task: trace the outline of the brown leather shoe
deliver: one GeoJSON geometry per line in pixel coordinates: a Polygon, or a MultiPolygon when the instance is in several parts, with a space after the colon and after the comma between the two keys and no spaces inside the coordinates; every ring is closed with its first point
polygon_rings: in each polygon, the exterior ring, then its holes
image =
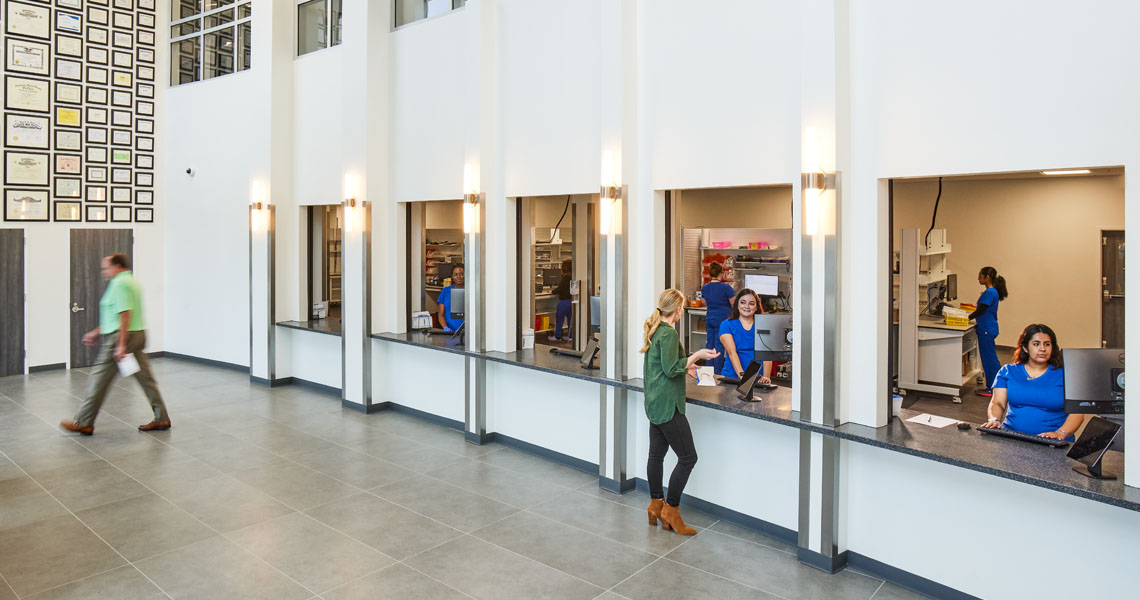
{"type": "Polygon", "coordinates": [[[652,526],[656,526],[664,503],[663,499],[652,499],[647,510],[648,516],[648,524],[652,526]]]}
{"type": "Polygon", "coordinates": [[[171,421],[165,421],[161,422],[155,421],[145,424],[139,425],[138,428],[141,431],[166,430],[171,428],[171,421]]]}
{"type": "Polygon", "coordinates": [[[660,515],[663,529],[668,530],[672,529],[676,533],[680,535],[693,535],[698,532],[684,523],[678,508],[665,504],[662,509],[660,515]]]}
{"type": "Polygon", "coordinates": [[[79,425],[76,421],[68,420],[64,420],[60,422],[60,427],[66,430],[88,436],[93,435],[93,426],[88,426],[84,427],[79,425]]]}

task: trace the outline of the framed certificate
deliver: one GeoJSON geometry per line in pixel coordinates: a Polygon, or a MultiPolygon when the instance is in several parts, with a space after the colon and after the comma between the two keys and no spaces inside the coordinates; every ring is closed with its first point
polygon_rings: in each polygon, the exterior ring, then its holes
{"type": "Polygon", "coordinates": [[[130,91],[112,90],[111,95],[111,104],[115,106],[130,107],[132,104],[132,95],[130,91]]]}
{"type": "Polygon", "coordinates": [[[57,35],[55,39],[56,54],[59,56],[67,56],[71,57],[82,58],[83,54],[83,38],[63,35],[57,35]]]}
{"type": "Polygon", "coordinates": [[[95,46],[88,46],[87,52],[88,54],[88,62],[97,64],[106,65],[108,64],[108,52],[106,48],[102,48],[95,46]]]}
{"type": "Polygon", "coordinates": [[[130,13],[116,11],[113,16],[113,26],[117,28],[128,29],[133,29],[134,25],[133,15],[130,13]]]}
{"type": "Polygon", "coordinates": [[[88,21],[93,24],[106,25],[109,23],[109,12],[105,9],[94,7],[88,7],[87,14],[88,21]]]}
{"type": "Polygon", "coordinates": [[[155,15],[146,13],[139,13],[137,16],[138,26],[143,27],[154,29],[155,25],[155,15]]]}
{"type": "Polygon", "coordinates": [[[111,168],[111,183],[120,183],[131,184],[131,169],[127,168],[111,168]]]}
{"type": "Polygon", "coordinates": [[[113,129],[112,132],[112,145],[121,145],[130,146],[131,142],[131,130],[113,129]]]}
{"type": "Polygon", "coordinates": [[[75,130],[65,129],[55,129],[55,149],[58,151],[80,151],[83,146],[81,132],[75,130]]]}
{"type": "Polygon", "coordinates": [[[89,4],[94,4],[104,6],[109,6],[110,4],[110,0],[87,0],[88,5],[89,4]]]}
{"type": "Polygon", "coordinates": [[[109,73],[106,68],[101,67],[87,66],[87,79],[88,83],[97,84],[107,84],[109,73]]]}
{"type": "Polygon", "coordinates": [[[140,100],[136,104],[136,112],[141,115],[148,116],[152,116],[154,113],[154,102],[140,100]]]}
{"type": "Polygon", "coordinates": [[[108,151],[106,147],[92,145],[86,147],[87,160],[90,164],[92,162],[99,163],[108,163],[108,151]]]}
{"type": "Polygon", "coordinates": [[[86,185],[86,200],[89,202],[106,202],[108,198],[107,195],[107,186],[97,185],[86,185]]]}
{"type": "Polygon", "coordinates": [[[131,222],[132,218],[132,210],[130,206],[111,206],[111,222],[131,222]]]}
{"type": "Polygon", "coordinates": [[[153,81],[155,77],[154,67],[143,65],[139,65],[137,69],[138,77],[139,79],[147,81],[153,81]]]}
{"type": "Polygon", "coordinates": [[[132,79],[132,74],[129,72],[114,71],[112,85],[119,87],[132,87],[133,84],[132,79]]]}
{"type": "Polygon", "coordinates": [[[90,183],[106,183],[108,174],[106,167],[94,166],[88,166],[86,180],[90,183]]]}
{"type": "Polygon", "coordinates": [[[99,205],[89,205],[85,207],[86,211],[85,218],[87,222],[107,222],[107,207],[99,205]]]}
{"type": "Polygon", "coordinates": [[[135,172],[135,185],[142,187],[153,187],[153,174],[148,172],[135,172]]]}
{"type": "Polygon", "coordinates": [[[136,132],[141,133],[152,134],[154,131],[154,121],[149,119],[140,119],[142,118],[136,120],[136,132]]]}
{"type": "Polygon", "coordinates": [[[48,175],[49,155],[44,153],[5,151],[5,161],[4,184],[11,185],[48,186],[48,175]]]}
{"type": "Polygon", "coordinates": [[[48,150],[49,146],[48,132],[49,128],[49,119],[45,116],[32,116],[7,113],[5,117],[5,145],[9,147],[32,148],[48,150]]]}
{"type": "Polygon", "coordinates": [[[47,44],[20,40],[8,37],[6,44],[6,66],[7,70],[46,76],[50,76],[50,46],[47,44]]]}
{"type": "Polygon", "coordinates": [[[128,187],[111,187],[111,203],[124,203],[128,204],[131,203],[131,189],[128,187]]]}
{"type": "Polygon", "coordinates": [[[131,124],[132,115],[129,111],[121,110],[112,110],[112,124],[118,126],[129,127],[131,124]]]}
{"type": "Polygon", "coordinates": [[[107,109],[96,107],[87,107],[87,122],[94,124],[107,124],[107,109]]]}
{"type": "Polygon", "coordinates": [[[137,51],[137,55],[139,62],[153,64],[155,61],[155,52],[153,49],[145,48],[139,48],[137,51]]]}
{"type": "Polygon", "coordinates": [[[74,33],[79,33],[82,28],[80,15],[58,11],[56,12],[56,30],[74,33]]]}
{"type": "Polygon", "coordinates": [[[82,198],[81,187],[81,182],[79,178],[71,178],[55,177],[54,182],[55,196],[62,198],[82,198]]]}
{"type": "Polygon", "coordinates": [[[81,61],[68,59],[56,58],[56,77],[60,79],[65,79],[77,81],[82,80],[83,66],[81,61]]]}
{"type": "Polygon", "coordinates": [[[138,32],[138,42],[141,44],[153,46],[155,45],[155,36],[154,32],[144,30],[138,32]]]}
{"type": "Polygon", "coordinates": [[[135,207],[135,221],[141,223],[149,223],[153,222],[153,208],[145,208],[135,207]]]}
{"type": "Polygon", "coordinates": [[[121,164],[130,165],[132,161],[132,153],[130,149],[126,148],[111,148],[111,164],[121,164]]]}
{"type": "Polygon", "coordinates": [[[103,127],[86,127],[86,143],[107,144],[107,128],[103,127]]]}
{"type": "Polygon", "coordinates": [[[128,32],[117,31],[113,31],[112,36],[112,46],[120,48],[133,48],[134,44],[132,34],[128,32]]]}
{"type": "Polygon", "coordinates": [[[87,89],[86,99],[88,103],[102,104],[106,105],[108,102],[108,93],[107,89],[90,86],[87,89]]]}
{"type": "Polygon", "coordinates": [[[134,65],[132,53],[122,51],[114,51],[112,54],[112,63],[114,67],[130,68],[134,65]]]}
{"type": "Polygon", "coordinates": [[[9,110],[15,110],[45,113],[49,111],[49,103],[48,90],[49,82],[42,80],[9,75],[5,78],[6,82],[6,93],[4,97],[4,109],[9,110]]]}
{"type": "Polygon", "coordinates": [[[56,5],[63,8],[73,9],[82,11],[82,0],[56,0],[56,5]]]}
{"type": "Polygon", "coordinates": [[[98,27],[90,26],[90,24],[87,28],[86,40],[90,43],[105,45],[109,43],[109,33],[107,29],[98,27]]]}
{"type": "Polygon", "coordinates": [[[54,204],[54,221],[59,222],[75,222],[82,221],[82,203],[78,201],[56,201],[54,204]]]}
{"type": "Polygon", "coordinates": [[[135,190],[135,203],[143,205],[149,205],[153,204],[153,190],[135,190]]]}
{"type": "Polygon", "coordinates": [[[82,86],[78,84],[72,84],[57,82],[55,90],[55,99],[57,103],[76,104],[82,104],[83,100],[82,86]]]}
{"type": "Polygon", "coordinates": [[[6,33],[42,39],[50,39],[51,33],[50,7],[22,3],[10,0],[7,4],[6,25],[6,33]]]}
{"type": "Polygon", "coordinates": [[[138,0],[138,6],[140,9],[151,10],[151,11],[155,10],[155,0],[138,0]]]}
{"type": "Polygon", "coordinates": [[[40,190],[10,189],[5,191],[5,200],[4,221],[48,221],[48,190],[40,190]]]}
{"type": "Polygon", "coordinates": [[[116,8],[120,9],[133,10],[134,8],[134,4],[133,0],[114,0],[113,5],[116,8]]]}
{"type": "Polygon", "coordinates": [[[135,167],[142,169],[153,169],[154,165],[154,159],[153,155],[135,154],[135,167]]]}
{"type": "Polygon", "coordinates": [[[154,98],[154,91],[155,89],[153,84],[148,84],[139,82],[137,86],[137,93],[139,97],[146,98],[154,98]]]}
{"type": "Polygon", "coordinates": [[[81,113],[79,108],[60,107],[56,106],[56,126],[81,127],[81,113]]]}
{"type": "Polygon", "coordinates": [[[73,175],[82,176],[82,171],[81,162],[82,156],[75,154],[63,154],[57,153],[55,156],[55,173],[65,175],[73,175]]]}
{"type": "Polygon", "coordinates": [[[136,149],[140,151],[154,151],[154,137],[136,136],[136,149]]]}

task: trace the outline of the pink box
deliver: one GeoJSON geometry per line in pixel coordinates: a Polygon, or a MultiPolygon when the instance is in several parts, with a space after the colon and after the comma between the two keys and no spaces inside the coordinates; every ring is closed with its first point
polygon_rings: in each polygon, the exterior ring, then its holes
{"type": "Polygon", "coordinates": [[[731,242],[725,241],[720,242],[712,242],[712,247],[715,249],[726,249],[731,247],[731,242]]]}

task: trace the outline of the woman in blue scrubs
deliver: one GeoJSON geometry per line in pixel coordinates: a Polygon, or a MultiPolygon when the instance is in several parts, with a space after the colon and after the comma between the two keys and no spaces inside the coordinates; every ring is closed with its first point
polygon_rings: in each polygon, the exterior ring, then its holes
{"type": "Polygon", "coordinates": [[[715,349],[719,355],[713,362],[715,372],[719,372],[723,366],[724,360],[723,356],[724,350],[719,341],[719,333],[721,324],[731,316],[735,291],[732,286],[724,282],[724,270],[718,262],[712,262],[709,266],[709,273],[711,281],[703,285],[701,289],[701,294],[706,306],[706,349],[715,349]]]}
{"type": "Polygon", "coordinates": [[[456,331],[464,323],[463,319],[452,318],[452,313],[451,309],[452,301],[452,289],[464,290],[464,278],[465,270],[463,264],[458,264],[453,267],[451,276],[452,284],[443,288],[440,293],[437,300],[439,307],[438,318],[445,331],[456,331]]]}
{"type": "MultiPolygon", "coordinates": [[[[759,306],[758,296],[752,290],[745,288],[736,295],[733,304],[732,318],[723,322],[720,327],[718,337],[725,350],[726,359],[720,373],[723,377],[741,378],[748,366],[753,361],[755,354],[755,322],[754,318],[759,306]]],[[[770,379],[761,373],[760,383],[770,383],[770,379]]]]}
{"type": "Polygon", "coordinates": [[[977,396],[992,397],[994,382],[1001,365],[996,352],[996,338],[999,332],[997,317],[998,303],[1008,297],[1004,276],[999,276],[995,268],[988,266],[980,270],[978,281],[985,289],[978,300],[976,310],[968,317],[976,322],[976,329],[980,356],[985,376],[986,385],[985,389],[976,391],[977,396]]]}
{"type": "Polygon", "coordinates": [[[1028,325],[1020,335],[1013,362],[1001,368],[994,381],[993,396],[988,408],[989,421],[982,428],[1003,428],[1028,434],[1060,440],[1072,441],[1084,418],[1081,414],[1066,414],[1064,410],[1064,376],[1061,350],[1052,329],[1042,324],[1028,325]]]}

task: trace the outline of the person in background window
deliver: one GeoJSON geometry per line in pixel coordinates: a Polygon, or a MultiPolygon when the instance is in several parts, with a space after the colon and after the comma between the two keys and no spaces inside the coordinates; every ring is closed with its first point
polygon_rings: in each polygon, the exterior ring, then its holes
{"type": "Polygon", "coordinates": [[[452,318],[451,304],[452,304],[452,289],[464,290],[464,278],[465,270],[463,264],[458,264],[453,267],[451,276],[452,284],[442,289],[438,297],[438,319],[441,325],[447,331],[456,331],[464,323],[463,319],[452,318]]]}
{"type": "Polygon", "coordinates": [[[1064,373],[1060,346],[1052,329],[1044,324],[1031,324],[1020,335],[1013,363],[1005,365],[996,375],[993,385],[993,396],[988,408],[989,419],[982,428],[1003,428],[1028,434],[1060,440],[1072,441],[1084,418],[1081,414],[1066,414],[1064,410],[1064,373]]]}
{"type": "Polygon", "coordinates": [[[572,298],[570,288],[572,276],[572,261],[568,259],[562,262],[560,280],[556,290],[558,301],[556,312],[556,326],[554,335],[547,337],[553,341],[562,341],[563,325],[564,319],[567,327],[567,340],[571,341],[570,325],[572,304],[572,298]]]}
{"type": "Polygon", "coordinates": [[[657,525],[658,519],[662,520],[662,527],[682,535],[694,535],[696,531],[684,523],[678,508],[684,488],[697,459],[691,428],[685,416],[686,398],[686,372],[695,377],[695,363],[699,360],[710,360],[716,357],[715,351],[703,348],[686,358],[675,325],[684,313],[685,295],[676,289],[667,289],[660,294],[656,308],[644,324],[644,345],[640,350],[644,355],[644,405],[646,414],[650,422],[647,476],[651,499],[647,512],[649,525],[657,525]],[[670,477],[667,499],[663,491],[663,460],[670,447],[677,456],[677,463],[670,477]]]}
{"type": "Polygon", "coordinates": [[[735,293],[733,287],[724,281],[725,272],[720,264],[712,261],[709,266],[710,281],[702,286],[701,293],[706,306],[705,328],[706,332],[706,349],[716,349],[719,355],[713,362],[714,372],[720,372],[723,366],[724,358],[724,349],[719,340],[719,332],[722,322],[731,316],[733,300],[735,293]]]}
{"type": "Polygon", "coordinates": [[[978,300],[976,310],[968,316],[976,322],[979,352],[983,367],[986,384],[985,389],[976,392],[979,396],[992,397],[994,382],[1001,365],[996,352],[996,338],[999,332],[997,317],[998,303],[1008,297],[1008,293],[1004,277],[998,275],[995,268],[987,266],[980,270],[977,282],[986,287],[978,300]]]}
{"type": "MultiPolygon", "coordinates": [[[[718,337],[725,351],[725,360],[720,372],[721,376],[740,379],[755,356],[755,322],[754,318],[759,306],[758,296],[751,289],[745,288],[737,294],[733,303],[732,318],[723,322],[720,327],[718,337]]],[[[766,384],[771,380],[764,374],[771,368],[770,363],[766,363],[759,381],[766,384]]]]}

